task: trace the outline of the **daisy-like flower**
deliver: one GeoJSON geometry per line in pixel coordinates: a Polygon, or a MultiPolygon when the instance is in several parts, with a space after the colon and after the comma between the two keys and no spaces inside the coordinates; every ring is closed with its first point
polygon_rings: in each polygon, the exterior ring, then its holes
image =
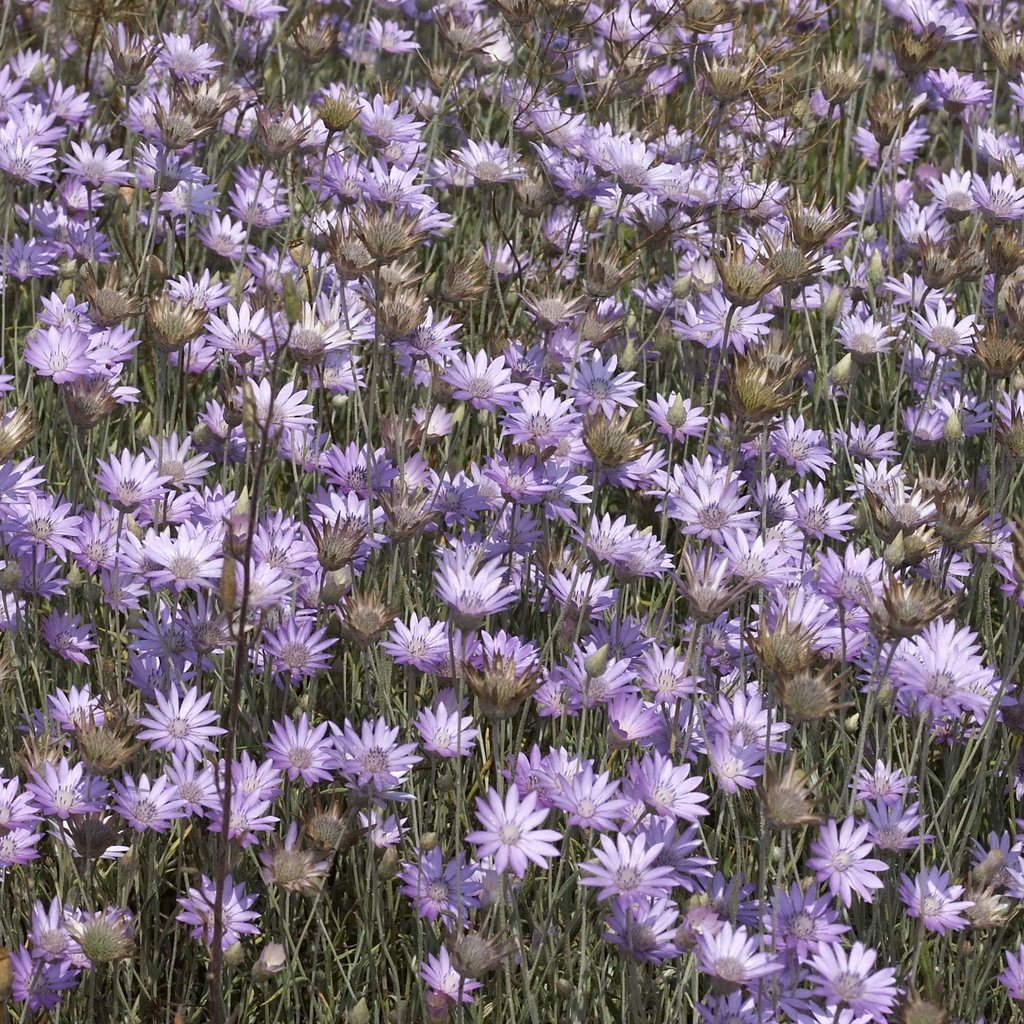
{"type": "Polygon", "coordinates": [[[561,838],[561,833],[554,830],[539,828],[548,815],[548,808],[537,808],[537,793],[528,793],[521,801],[517,787],[511,786],[503,800],[496,790],[491,789],[476,801],[477,819],[483,827],[467,834],[465,840],[476,846],[478,857],[492,857],[495,870],[502,872],[510,869],[518,878],[525,875],[530,862],[546,869],[551,860],[559,855],[556,844],[561,838]]]}
{"type": "Polygon", "coordinates": [[[140,833],[150,829],[159,833],[166,832],[174,820],[184,816],[184,803],[171,780],[162,776],[156,778],[152,783],[144,772],[137,781],[128,778],[114,782],[115,799],[112,806],[127,822],[130,827],[140,833]]]}
{"type": "Polygon", "coordinates": [[[338,767],[338,757],[332,743],[327,738],[330,726],[328,722],[323,722],[314,728],[310,727],[308,717],[304,712],[297,722],[289,719],[274,723],[267,747],[267,756],[272,764],[283,772],[293,781],[300,778],[307,786],[332,779],[334,770],[338,767]]]}
{"type": "Polygon", "coordinates": [[[145,575],[155,586],[167,586],[178,595],[189,589],[198,592],[209,589],[220,580],[223,563],[223,540],[213,529],[186,522],[182,524],[175,537],[168,531],[160,535],[151,530],[145,537],[142,547],[143,555],[155,566],[145,575]]]}
{"type": "Polygon", "coordinates": [[[679,920],[678,906],[668,897],[613,902],[605,922],[607,940],[623,954],[644,962],[658,964],[679,955],[680,950],[675,941],[679,920]]]}
{"type": "Polygon", "coordinates": [[[463,148],[455,150],[452,154],[452,158],[471,178],[474,184],[485,189],[493,188],[500,184],[521,179],[524,175],[516,155],[498,143],[488,140],[479,143],[469,140],[463,148]]]}
{"type": "Polygon", "coordinates": [[[950,874],[932,867],[912,878],[905,874],[901,875],[899,895],[907,909],[907,915],[921,919],[926,930],[940,934],[959,930],[968,926],[969,922],[963,912],[974,906],[974,901],[958,899],[964,892],[964,886],[950,884],[950,874]]]}
{"type": "Polygon", "coordinates": [[[824,432],[806,427],[802,414],[796,418],[788,417],[770,433],[768,446],[769,452],[794,469],[798,476],[803,477],[810,474],[824,480],[827,469],[834,464],[834,460],[825,442],[824,432]]]}
{"type": "Polygon", "coordinates": [[[41,963],[32,957],[28,949],[23,947],[10,952],[11,982],[11,996],[14,1001],[25,1004],[27,1011],[34,1014],[53,1011],[59,1006],[64,993],[77,987],[81,972],[67,960],[41,963]]]}
{"type": "Polygon", "coordinates": [[[294,685],[328,670],[332,661],[328,653],[337,641],[328,637],[326,628],[315,628],[315,619],[289,617],[263,636],[262,643],[263,651],[273,659],[275,673],[280,678],[286,679],[294,685]]]}
{"type": "Polygon", "coordinates": [[[655,863],[663,848],[661,842],[647,846],[647,837],[641,833],[631,837],[618,834],[614,840],[608,836],[600,836],[600,849],[593,850],[596,860],[580,863],[580,870],[586,874],[579,880],[582,886],[599,887],[598,900],[615,898],[630,901],[643,897],[655,898],[668,895],[671,886],[670,877],[674,875],[673,867],[655,863]]]}
{"type": "MultiPolygon", "coordinates": [[[[261,915],[253,909],[258,899],[257,895],[247,893],[244,883],[235,883],[232,875],[228,874],[223,882],[221,947],[224,951],[248,935],[258,935],[260,930],[257,924],[261,915]]],[[[177,922],[192,926],[191,936],[202,941],[208,946],[214,941],[214,910],[217,893],[216,883],[203,874],[199,887],[189,887],[187,896],[177,900],[180,910],[176,917],[177,922]]]]}
{"type": "Polygon", "coordinates": [[[449,1005],[455,1003],[471,1003],[475,1000],[473,993],[482,987],[482,983],[458,972],[453,966],[447,949],[443,946],[436,955],[428,955],[420,969],[420,977],[428,989],[424,1000],[431,1018],[437,1020],[447,1020],[449,1005]]]}
{"type": "Polygon", "coordinates": [[[156,693],[155,703],[145,705],[148,716],[139,719],[139,724],[144,727],[138,734],[139,739],[147,741],[153,750],[167,750],[180,759],[201,759],[203,752],[217,749],[212,738],[224,734],[225,730],[215,724],[219,719],[219,713],[207,709],[211,699],[210,693],[200,695],[198,687],[192,687],[182,695],[175,686],[166,694],[156,693]]]}
{"type": "Polygon", "coordinates": [[[799,883],[793,882],[788,891],[777,887],[772,900],[770,909],[766,908],[764,916],[765,927],[770,930],[776,951],[794,950],[803,962],[823,944],[834,944],[849,930],[849,926],[839,923],[837,912],[832,908],[831,901],[825,897],[815,897],[810,890],[805,891],[799,883]]]}
{"type": "Polygon", "coordinates": [[[586,153],[618,186],[625,195],[635,195],[645,193],[650,196],[657,196],[674,172],[670,166],[655,163],[657,157],[655,151],[641,140],[627,135],[620,136],[600,134],[590,136],[585,142],[586,153]]]}
{"type": "Polygon", "coordinates": [[[396,622],[390,631],[388,640],[381,643],[381,649],[399,664],[411,665],[423,672],[434,672],[440,667],[448,652],[448,639],[444,622],[434,623],[413,613],[408,626],[400,622],[396,622]]]}
{"type": "Polygon", "coordinates": [[[836,332],[844,349],[849,352],[855,361],[863,363],[873,363],[876,356],[889,352],[894,338],[886,326],[869,314],[862,315],[856,312],[851,312],[840,319],[836,326],[836,332]]]}
{"type": "Polygon", "coordinates": [[[826,499],[824,488],[821,484],[806,483],[804,490],[793,493],[793,502],[796,523],[807,536],[821,541],[826,537],[841,541],[852,528],[855,518],[851,512],[853,504],[835,499],[830,500],[826,499]]]}
{"type": "Polygon", "coordinates": [[[153,460],[146,454],[139,454],[133,457],[126,448],[119,458],[111,457],[108,463],[98,459],[100,469],[97,478],[98,485],[107,495],[111,504],[121,512],[133,512],[139,505],[161,497],[170,477],[159,472],[153,460]]]}
{"type": "Polygon", "coordinates": [[[565,383],[576,406],[582,413],[599,414],[609,417],[624,409],[635,408],[637,403],[630,395],[643,385],[632,371],[617,372],[617,357],[613,354],[606,362],[600,353],[595,353],[588,358],[573,366],[569,373],[560,375],[560,379],[565,383]]]}
{"type": "Polygon", "coordinates": [[[80,617],[69,613],[54,611],[42,619],[41,630],[43,638],[50,650],[63,659],[85,665],[89,663],[88,652],[97,648],[92,638],[92,627],[83,624],[80,617]]]}
{"type": "Polygon", "coordinates": [[[161,37],[162,47],[156,58],[157,67],[170,72],[175,77],[191,83],[199,82],[210,76],[222,63],[214,58],[215,51],[212,45],[194,42],[188,35],[163,34],[161,37]]]}
{"type": "Polygon", "coordinates": [[[815,976],[815,994],[823,997],[830,1013],[836,1013],[840,1007],[847,1007],[855,1013],[884,1024],[888,1021],[899,991],[895,984],[895,970],[891,968],[873,969],[878,954],[875,950],[867,948],[860,942],[855,942],[850,952],[835,942],[824,946],[810,957],[810,967],[815,976]]]}
{"type": "Polygon", "coordinates": [[[70,143],[70,155],[63,156],[63,162],[68,171],[82,179],[86,184],[94,187],[131,185],[134,176],[127,170],[128,164],[122,157],[122,149],[116,149],[108,153],[106,147],[102,145],[95,148],[86,140],[70,143]]]}
{"type": "Polygon", "coordinates": [[[618,780],[611,780],[609,772],[595,773],[592,765],[586,765],[583,769],[568,780],[555,792],[551,793],[549,798],[552,805],[566,812],[568,825],[600,831],[614,830],[629,806],[629,802],[617,795],[621,784],[618,780]]]}
{"type": "Polygon", "coordinates": [[[439,565],[434,578],[437,597],[449,607],[453,624],[459,629],[472,629],[480,626],[489,615],[496,614],[506,609],[520,598],[519,588],[509,582],[507,568],[499,556],[482,562],[480,550],[458,544],[453,549],[443,549],[439,557],[439,565]]]}
{"type": "Polygon", "coordinates": [[[50,326],[43,330],[34,331],[27,341],[23,355],[26,362],[35,369],[39,376],[51,378],[55,384],[68,384],[87,376],[95,370],[94,361],[89,357],[90,341],[86,334],[71,326],[57,327],[50,326]]]}
{"type": "Polygon", "coordinates": [[[992,222],[1007,221],[1015,221],[1024,218],[1024,187],[1018,187],[1013,175],[994,172],[987,182],[981,175],[975,175],[971,195],[984,217],[992,222]]]}
{"type": "MultiPolygon", "coordinates": [[[[726,532],[743,529],[756,520],[757,512],[745,510],[749,500],[748,496],[742,493],[743,482],[726,467],[716,469],[709,457],[702,463],[694,457],[670,482],[667,503],[667,510],[669,517],[683,524],[683,533],[720,545],[724,542],[726,532]]],[[[653,493],[664,493],[664,488],[653,493]]]]}
{"type": "Polygon", "coordinates": [[[748,345],[769,333],[772,314],[759,312],[757,306],[732,306],[720,291],[716,289],[702,298],[699,310],[688,300],[683,311],[683,320],[673,321],[673,327],[682,338],[694,341],[706,348],[713,349],[729,348],[743,355],[748,345]]]}
{"type": "Polygon", "coordinates": [[[7,507],[5,517],[0,529],[9,538],[8,543],[12,551],[18,554],[33,552],[41,558],[47,549],[62,560],[78,553],[80,529],[83,517],[71,514],[74,510],[71,503],[61,501],[41,491],[31,490],[7,507]]]}
{"type": "MultiPolygon", "coordinates": [[[[479,730],[475,726],[471,715],[463,715],[456,709],[450,711],[445,700],[440,700],[432,707],[424,708],[417,714],[414,724],[421,738],[422,745],[425,750],[442,758],[465,757],[471,754],[479,737],[479,730]]],[[[449,699],[454,702],[454,697],[449,699]]]]}
{"type": "Polygon", "coordinates": [[[839,896],[845,906],[851,907],[854,891],[868,902],[873,902],[873,891],[883,888],[883,883],[876,875],[889,868],[884,862],[869,857],[873,844],[868,840],[869,824],[858,824],[851,815],[838,828],[834,820],[830,820],[822,826],[817,840],[810,845],[811,855],[806,864],[814,871],[817,882],[827,884],[831,893],[839,896]]]}
{"type": "Polygon", "coordinates": [[[1015,954],[1008,949],[1004,951],[1006,962],[1006,968],[998,977],[998,981],[1004,986],[1010,999],[1020,1003],[1024,1003],[1024,945],[1015,954]]]}
{"type": "Polygon", "coordinates": [[[974,348],[974,341],[976,322],[974,315],[969,315],[957,320],[956,311],[940,300],[936,308],[926,308],[923,315],[919,313],[911,313],[911,320],[930,350],[941,356],[954,355],[970,355],[974,348]]]}
{"type": "Polygon", "coordinates": [[[517,402],[503,418],[503,433],[510,438],[514,444],[532,445],[539,451],[549,448],[557,448],[561,442],[577,433],[581,415],[575,411],[572,399],[560,399],[552,387],[542,391],[536,387],[529,387],[521,392],[517,402]]]}
{"type": "Polygon", "coordinates": [[[464,926],[468,918],[468,911],[479,906],[482,889],[479,867],[475,864],[468,864],[463,854],[445,863],[438,846],[422,853],[416,861],[404,863],[398,875],[402,883],[401,892],[413,902],[417,915],[431,922],[441,919],[446,924],[464,926]]]}
{"type": "Polygon", "coordinates": [[[974,211],[976,207],[972,194],[973,174],[969,171],[960,172],[952,169],[952,171],[928,182],[928,187],[947,216],[952,219],[961,219],[974,211]]]}
{"type": "Polygon", "coordinates": [[[87,774],[82,763],[71,766],[66,757],[55,763],[47,762],[30,773],[30,779],[25,788],[32,797],[37,808],[44,815],[52,815],[63,821],[69,818],[103,810],[108,787],[106,781],[87,774]]]}
{"type": "Polygon", "coordinates": [[[695,822],[709,813],[702,805],[709,799],[707,794],[698,791],[703,780],[698,776],[691,776],[689,764],[676,765],[661,753],[656,751],[630,764],[628,771],[629,795],[639,798],[653,813],[677,820],[695,822]]]}
{"type": "Polygon", "coordinates": [[[702,972],[730,985],[744,985],[782,970],[785,965],[771,954],[758,951],[758,941],[756,937],[751,937],[744,926],[735,927],[726,920],[717,930],[701,932],[698,939],[697,954],[702,972]]]}
{"type": "Polygon", "coordinates": [[[456,355],[441,377],[452,389],[453,398],[462,401],[468,401],[474,408],[490,412],[507,408],[515,404],[516,396],[521,390],[520,386],[512,382],[512,375],[502,354],[492,360],[485,350],[472,354],[456,355]]]}
{"type": "Polygon", "coordinates": [[[396,789],[403,783],[412,767],[422,759],[415,751],[415,744],[396,744],[399,728],[392,727],[382,718],[363,723],[358,734],[347,718],[340,733],[334,740],[341,759],[341,773],[359,787],[369,787],[372,791],[385,792],[396,789]]]}

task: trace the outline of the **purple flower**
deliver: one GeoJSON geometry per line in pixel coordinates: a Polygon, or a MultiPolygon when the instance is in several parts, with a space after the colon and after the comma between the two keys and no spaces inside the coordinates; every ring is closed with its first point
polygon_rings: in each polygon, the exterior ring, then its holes
{"type": "Polygon", "coordinates": [[[883,882],[875,876],[888,868],[885,862],[868,857],[873,845],[867,839],[870,826],[866,823],[858,825],[853,817],[848,817],[838,829],[835,820],[830,820],[821,827],[818,839],[809,847],[813,856],[808,859],[807,866],[815,871],[815,878],[820,883],[826,883],[833,895],[838,895],[846,907],[851,907],[854,891],[869,903],[873,901],[872,891],[883,888],[883,882]]]}
{"type": "Polygon", "coordinates": [[[466,834],[465,839],[476,846],[478,857],[493,857],[495,870],[502,872],[510,869],[518,877],[524,877],[530,861],[545,869],[550,860],[558,856],[557,842],[562,838],[558,831],[539,828],[549,813],[546,808],[537,809],[537,793],[528,793],[521,801],[517,788],[512,786],[503,800],[496,790],[490,789],[486,795],[476,798],[477,818],[483,828],[466,834]]]}
{"type": "Polygon", "coordinates": [[[457,972],[451,963],[448,950],[443,946],[437,954],[427,956],[420,969],[420,977],[429,990],[425,1000],[430,1011],[436,1015],[432,1019],[446,1020],[448,1003],[473,1003],[473,992],[481,988],[481,983],[457,972]]]}
{"type": "Polygon", "coordinates": [[[133,512],[138,506],[161,496],[164,490],[164,485],[170,481],[170,477],[159,473],[153,460],[145,454],[134,456],[125,448],[119,459],[112,457],[109,462],[99,461],[100,471],[97,477],[97,483],[107,494],[112,505],[122,512],[133,512]]]}
{"type": "MultiPolygon", "coordinates": [[[[224,880],[221,905],[222,909],[223,933],[221,939],[221,947],[226,950],[247,935],[258,935],[260,914],[252,909],[259,898],[255,895],[247,893],[244,883],[236,883],[229,873],[224,880]]],[[[191,936],[204,942],[209,946],[214,940],[214,919],[217,891],[215,882],[202,874],[199,888],[189,887],[187,896],[177,900],[181,909],[175,918],[179,923],[192,926],[191,936]]]]}
{"type": "Polygon", "coordinates": [[[31,794],[38,809],[43,815],[52,815],[62,820],[75,816],[103,810],[108,787],[103,780],[87,774],[82,763],[71,767],[66,757],[56,763],[46,762],[37,770],[32,771],[25,789],[31,794]]]}
{"type": "Polygon", "coordinates": [[[676,941],[679,912],[677,905],[666,896],[652,899],[640,899],[636,901],[614,901],[605,919],[606,939],[622,953],[640,961],[659,964],[680,954],[676,941]]]}
{"type": "Polygon", "coordinates": [[[970,923],[962,912],[975,905],[972,900],[959,900],[965,886],[951,885],[949,872],[941,872],[932,866],[925,872],[919,873],[913,878],[905,874],[901,875],[899,895],[907,909],[908,916],[921,919],[926,930],[940,934],[960,930],[970,923]]]}
{"type": "Polygon", "coordinates": [[[582,862],[579,869],[587,875],[580,880],[580,885],[599,887],[598,899],[616,898],[631,901],[643,897],[655,898],[668,895],[669,884],[665,881],[675,873],[671,866],[657,866],[655,862],[663,847],[660,842],[647,846],[647,836],[639,834],[631,838],[618,834],[613,841],[609,836],[600,836],[600,849],[594,850],[596,861],[582,862]]]}
{"type": "Polygon", "coordinates": [[[771,931],[773,944],[777,951],[794,950],[803,962],[824,944],[834,944],[849,930],[849,926],[838,923],[838,915],[827,898],[817,898],[794,882],[788,890],[776,888],[770,907],[764,914],[764,926],[771,931]]]}
{"type": "Polygon", "coordinates": [[[127,822],[131,828],[140,833],[150,829],[159,833],[166,832],[174,820],[184,816],[184,802],[179,795],[173,782],[165,777],[157,777],[152,783],[144,772],[137,781],[127,778],[120,782],[114,781],[115,798],[112,806],[127,822]]]}
{"type": "Polygon", "coordinates": [[[27,948],[22,947],[11,952],[11,995],[14,1001],[26,1003],[28,1012],[52,1011],[59,1005],[63,993],[78,986],[80,971],[65,960],[50,963],[33,959],[27,948]]]}
{"type": "Polygon", "coordinates": [[[429,851],[422,853],[416,861],[404,863],[398,876],[402,883],[401,892],[413,902],[418,915],[432,922],[441,918],[446,925],[466,926],[468,911],[481,905],[479,897],[482,890],[479,866],[467,863],[463,854],[448,862],[443,861],[439,847],[429,851]]]}
{"type": "Polygon", "coordinates": [[[1004,953],[1007,965],[1005,970],[999,975],[997,980],[1006,988],[1009,998],[1017,1002],[1024,1002],[1024,945],[1015,953],[1005,949],[1004,953]]]}
{"type": "Polygon", "coordinates": [[[347,718],[335,741],[341,760],[340,767],[343,775],[358,787],[366,787],[375,792],[386,792],[396,789],[403,783],[412,767],[422,759],[415,751],[415,744],[396,744],[399,731],[398,727],[392,727],[382,718],[363,723],[358,734],[347,718]]]}
{"type": "Polygon", "coordinates": [[[267,755],[271,763],[286,774],[293,781],[300,778],[307,785],[313,785],[318,782],[331,780],[340,760],[331,742],[327,737],[331,723],[323,722],[314,728],[310,727],[308,717],[304,712],[298,722],[288,719],[274,723],[267,746],[267,755]]]}
{"type": "Polygon", "coordinates": [[[698,776],[691,776],[689,764],[676,765],[658,751],[631,763],[628,770],[628,780],[631,793],[643,801],[648,808],[656,814],[683,821],[696,822],[709,811],[701,805],[709,799],[708,795],[698,791],[703,780],[698,776]]]}
{"type": "Polygon", "coordinates": [[[856,941],[849,953],[836,943],[824,946],[810,957],[810,966],[815,976],[815,994],[823,997],[830,1012],[846,1006],[857,1014],[869,1015],[870,1019],[886,1024],[899,991],[894,982],[896,971],[890,967],[872,971],[878,953],[856,941]]]}
{"type": "Polygon", "coordinates": [[[167,750],[182,760],[186,758],[200,759],[205,751],[215,750],[214,737],[224,734],[225,730],[214,724],[220,717],[216,711],[207,709],[211,699],[211,694],[200,695],[198,688],[192,687],[183,695],[174,687],[165,695],[157,692],[154,703],[145,705],[148,717],[139,718],[139,724],[144,727],[138,734],[138,738],[149,742],[150,747],[155,750],[167,750]]]}
{"type": "Polygon", "coordinates": [[[735,927],[726,920],[715,931],[702,933],[698,940],[697,953],[701,971],[729,985],[745,985],[782,970],[784,965],[771,954],[758,951],[758,941],[756,937],[751,937],[744,926],[735,927]]]}
{"type": "Polygon", "coordinates": [[[457,710],[449,710],[445,700],[437,702],[433,708],[422,708],[417,715],[414,724],[421,738],[423,749],[442,758],[464,757],[471,755],[479,735],[479,730],[475,726],[471,715],[463,715],[457,710]]]}

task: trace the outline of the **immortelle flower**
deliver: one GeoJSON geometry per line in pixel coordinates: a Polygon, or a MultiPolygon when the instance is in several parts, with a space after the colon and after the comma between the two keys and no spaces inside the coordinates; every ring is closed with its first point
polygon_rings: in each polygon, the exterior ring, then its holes
{"type": "Polygon", "coordinates": [[[322,781],[330,781],[338,764],[338,756],[331,741],[328,737],[329,723],[324,721],[314,728],[310,727],[308,716],[304,713],[297,722],[289,720],[274,723],[267,747],[267,756],[274,766],[284,772],[293,781],[300,778],[307,786],[322,781]]]}
{"type": "Polygon", "coordinates": [[[214,724],[219,720],[219,713],[207,709],[211,699],[211,694],[200,695],[198,688],[192,687],[183,696],[175,686],[167,695],[156,693],[155,703],[144,706],[149,716],[140,718],[139,724],[144,727],[138,734],[138,739],[148,741],[152,750],[167,750],[180,759],[189,757],[200,760],[204,751],[217,749],[211,738],[224,734],[225,730],[214,724]]]}
{"type": "Polygon", "coordinates": [[[783,969],[783,963],[770,954],[758,951],[757,938],[749,936],[747,929],[742,926],[735,927],[726,920],[715,932],[703,932],[698,938],[697,953],[701,970],[706,974],[730,985],[744,985],[783,969]]]}
{"type": "Polygon", "coordinates": [[[37,808],[45,815],[52,815],[62,820],[75,816],[103,810],[108,787],[105,781],[86,774],[83,764],[70,765],[66,757],[56,763],[46,762],[41,768],[30,773],[30,779],[25,788],[33,797],[37,808]]]}
{"type": "Polygon", "coordinates": [[[140,505],[162,496],[165,484],[170,483],[171,477],[159,473],[152,458],[144,453],[133,457],[126,448],[119,458],[111,457],[108,463],[98,459],[100,470],[97,476],[97,484],[108,496],[110,503],[121,512],[132,513],[140,505]]]}
{"type": "Polygon", "coordinates": [[[412,901],[419,916],[433,922],[441,918],[446,923],[466,924],[468,911],[479,906],[482,889],[480,866],[467,862],[463,854],[448,862],[444,862],[439,846],[421,854],[417,861],[404,863],[398,877],[402,883],[401,892],[412,901]]]}
{"type": "Polygon", "coordinates": [[[335,744],[340,757],[342,774],[358,787],[367,787],[376,792],[384,792],[395,789],[402,784],[412,767],[422,759],[416,752],[415,744],[396,744],[399,728],[389,726],[385,719],[379,718],[374,721],[363,722],[358,734],[352,724],[346,719],[340,734],[335,737],[335,744]]]}
{"type": "Polygon", "coordinates": [[[436,955],[429,955],[425,960],[420,970],[420,977],[428,988],[425,999],[428,1015],[432,1020],[447,1020],[449,1004],[458,1002],[472,1003],[474,999],[473,992],[482,987],[482,983],[457,972],[451,963],[450,956],[447,949],[442,947],[436,955]]]}
{"type": "Polygon", "coordinates": [[[868,857],[873,845],[867,839],[870,826],[866,823],[858,825],[851,815],[838,828],[834,820],[829,820],[820,830],[819,837],[810,847],[812,855],[807,862],[808,867],[814,870],[817,882],[827,884],[832,894],[839,896],[846,907],[851,907],[854,891],[868,902],[873,902],[873,891],[883,887],[883,883],[875,876],[888,868],[885,862],[868,857]]]}
{"type": "Polygon", "coordinates": [[[150,829],[157,832],[166,832],[175,819],[185,816],[185,803],[178,793],[177,786],[167,777],[159,776],[152,783],[144,772],[137,781],[128,778],[114,782],[115,798],[113,807],[126,821],[131,828],[140,833],[150,829]]]}
{"type": "Polygon", "coordinates": [[[600,836],[600,849],[593,851],[597,860],[581,863],[579,868],[588,876],[580,879],[581,886],[600,887],[598,898],[603,900],[614,897],[631,901],[641,897],[655,898],[668,895],[672,883],[666,880],[675,873],[672,866],[655,864],[663,848],[663,843],[654,843],[647,847],[647,835],[639,834],[630,838],[618,833],[614,840],[608,836],[600,836]]]}
{"type": "Polygon", "coordinates": [[[53,1011],[59,1004],[64,992],[74,988],[78,985],[80,972],[67,961],[43,963],[33,959],[27,948],[22,947],[10,953],[11,979],[11,996],[14,1001],[26,1004],[28,1012],[53,1011]]]}
{"type": "Polygon", "coordinates": [[[561,832],[539,828],[548,815],[548,808],[537,809],[538,794],[533,791],[521,799],[517,788],[512,786],[503,800],[494,788],[484,796],[476,798],[477,818],[483,828],[467,834],[464,839],[477,847],[477,857],[494,857],[494,869],[501,872],[511,869],[516,876],[523,878],[531,861],[545,869],[550,860],[558,856],[559,851],[555,843],[561,839],[561,832]]]}
{"type": "MultiPolygon", "coordinates": [[[[252,909],[258,899],[257,895],[248,894],[243,883],[235,884],[232,874],[228,874],[224,879],[222,898],[222,911],[223,933],[221,937],[221,949],[226,950],[246,935],[259,935],[259,928],[256,923],[260,918],[260,913],[252,909]]],[[[203,874],[199,888],[189,887],[187,896],[177,900],[181,909],[175,919],[180,923],[193,926],[190,933],[193,938],[199,939],[209,946],[214,940],[214,910],[216,899],[216,883],[203,874]]]]}
{"type": "Polygon", "coordinates": [[[665,896],[649,900],[643,899],[637,901],[617,901],[613,903],[605,922],[606,931],[605,938],[622,953],[644,962],[658,964],[679,955],[680,950],[675,941],[679,916],[678,906],[665,896]]]}
{"type": "Polygon", "coordinates": [[[975,905],[973,900],[959,900],[964,891],[964,886],[950,884],[950,874],[931,867],[925,872],[918,873],[915,878],[902,874],[898,893],[907,908],[908,916],[920,918],[926,930],[941,934],[962,929],[968,925],[968,919],[962,912],[975,905]]]}
{"type": "Polygon", "coordinates": [[[1009,998],[1018,1002],[1024,1002],[1024,945],[1015,954],[1006,949],[1005,954],[1007,966],[1003,973],[999,975],[997,980],[1006,988],[1009,998]]]}
{"type": "Polygon", "coordinates": [[[849,953],[836,943],[824,946],[810,958],[810,966],[815,976],[815,994],[823,997],[830,1012],[846,1007],[858,1014],[864,1014],[872,1020],[885,1024],[894,1005],[898,990],[894,982],[896,971],[890,967],[872,971],[878,953],[856,941],[849,953]]]}

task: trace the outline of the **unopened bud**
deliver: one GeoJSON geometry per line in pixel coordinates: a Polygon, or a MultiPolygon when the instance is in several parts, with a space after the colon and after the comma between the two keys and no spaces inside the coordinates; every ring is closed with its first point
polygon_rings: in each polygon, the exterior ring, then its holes
{"type": "Polygon", "coordinates": [[[671,428],[677,429],[683,426],[687,419],[687,410],[683,399],[681,395],[677,393],[666,414],[666,421],[671,428]]]}
{"type": "Polygon", "coordinates": [[[378,874],[381,879],[385,881],[392,879],[397,875],[400,865],[398,850],[392,846],[388,846],[384,852],[380,860],[378,867],[378,874]]]}
{"type": "Polygon", "coordinates": [[[235,942],[224,951],[223,960],[226,965],[233,967],[237,967],[244,961],[245,953],[244,949],[241,943],[235,942]]]}
{"type": "Polygon", "coordinates": [[[875,249],[870,258],[866,274],[868,282],[876,289],[882,282],[885,276],[885,271],[881,253],[875,249]]]}
{"type": "Polygon", "coordinates": [[[903,566],[906,555],[906,547],[903,533],[901,530],[894,539],[885,549],[883,553],[886,564],[894,568],[899,568],[903,566]]]}
{"type": "Polygon", "coordinates": [[[346,1015],[346,1024],[368,1024],[371,1020],[371,1016],[366,998],[362,997],[358,1002],[346,1015]]]}
{"type": "Polygon", "coordinates": [[[235,562],[229,552],[225,551],[223,557],[220,585],[220,598],[225,611],[233,611],[236,605],[237,595],[237,577],[235,567],[235,562]]]}
{"type": "Polygon", "coordinates": [[[269,943],[263,949],[257,961],[253,967],[253,976],[259,979],[266,979],[282,972],[286,964],[286,949],[281,943],[269,943]]]}
{"type": "Polygon", "coordinates": [[[584,669],[588,679],[594,679],[600,677],[607,670],[609,657],[609,645],[605,644],[587,657],[584,661],[584,669]]]}
{"type": "Polygon", "coordinates": [[[692,286],[692,274],[686,273],[672,282],[671,289],[672,297],[677,301],[682,301],[686,299],[690,293],[692,286]]]}
{"type": "Polygon", "coordinates": [[[431,851],[437,847],[439,838],[437,832],[430,832],[422,835],[420,839],[419,846],[420,851],[425,853],[431,851]]]}
{"type": "Polygon", "coordinates": [[[822,311],[827,320],[833,320],[837,315],[841,307],[843,299],[843,292],[839,287],[833,286],[830,290],[822,306],[822,311]]]}
{"type": "Polygon", "coordinates": [[[949,443],[955,443],[963,439],[964,433],[962,419],[958,411],[954,410],[949,417],[944,425],[943,432],[944,439],[949,443]]]}
{"type": "Polygon", "coordinates": [[[831,379],[833,383],[839,387],[844,388],[848,387],[852,377],[853,360],[850,353],[846,353],[835,365],[831,373],[831,379]]]}

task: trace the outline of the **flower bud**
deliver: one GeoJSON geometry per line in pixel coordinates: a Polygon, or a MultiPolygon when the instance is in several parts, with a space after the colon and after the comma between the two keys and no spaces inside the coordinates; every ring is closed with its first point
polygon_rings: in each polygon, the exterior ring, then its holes
{"type": "Polygon", "coordinates": [[[609,658],[609,645],[606,644],[588,656],[584,661],[584,669],[588,679],[595,679],[601,676],[607,670],[609,658]]]}
{"type": "Polygon", "coordinates": [[[885,275],[885,270],[881,254],[877,249],[872,254],[870,258],[866,274],[868,282],[872,287],[876,288],[883,282],[885,275]]]}
{"type": "Polygon", "coordinates": [[[286,964],[286,949],[281,943],[268,943],[262,950],[258,959],[253,968],[253,976],[258,979],[267,979],[282,972],[286,964]]]}

